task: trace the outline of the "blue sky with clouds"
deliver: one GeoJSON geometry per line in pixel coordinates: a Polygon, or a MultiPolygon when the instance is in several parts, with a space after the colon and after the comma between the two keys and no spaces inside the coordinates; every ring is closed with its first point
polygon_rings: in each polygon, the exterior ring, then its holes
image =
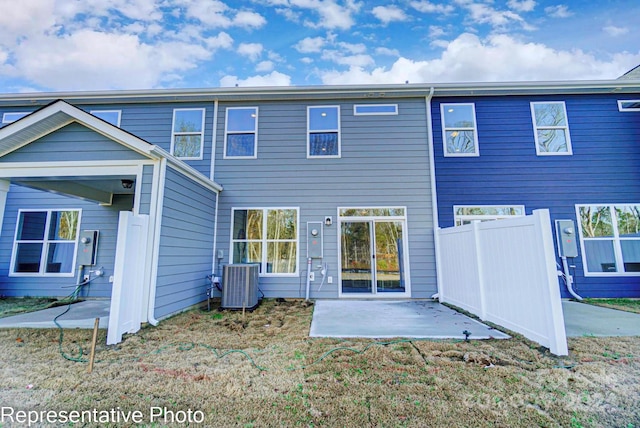
{"type": "Polygon", "coordinates": [[[223,86],[267,86],[335,84],[472,82],[489,81],[614,79],[640,63],[640,46],[637,31],[640,15],[639,0],[407,0],[385,1],[331,0],[88,0],[0,0],[0,92],[216,87],[223,86]]]}

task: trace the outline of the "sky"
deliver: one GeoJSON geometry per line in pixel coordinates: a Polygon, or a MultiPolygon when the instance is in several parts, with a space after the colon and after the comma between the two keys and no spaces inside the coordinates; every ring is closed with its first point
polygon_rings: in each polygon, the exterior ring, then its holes
{"type": "Polygon", "coordinates": [[[517,81],[549,81],[614,79],[640,64],[639,0],[394,0],[387,1],[325,0],[0,0],[0,93],[51,91],[278,86],[517,81]]]}

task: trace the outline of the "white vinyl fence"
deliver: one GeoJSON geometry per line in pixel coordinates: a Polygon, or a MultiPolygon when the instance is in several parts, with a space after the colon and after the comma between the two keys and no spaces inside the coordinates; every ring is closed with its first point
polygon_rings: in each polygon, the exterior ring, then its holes
{"type": "Polygon", "coordinates": [[[558,355],[568,355],[568,350],[560,294],[549,210],[534,210],[532,215],[488,222],[476,222],[467,225],[439,230],[440,266],[440,279],[439,294],[441,302],[452,304],[476,315],[483,320],[492,322],[516,332],[549,348],[552,353],[558,355]]]}

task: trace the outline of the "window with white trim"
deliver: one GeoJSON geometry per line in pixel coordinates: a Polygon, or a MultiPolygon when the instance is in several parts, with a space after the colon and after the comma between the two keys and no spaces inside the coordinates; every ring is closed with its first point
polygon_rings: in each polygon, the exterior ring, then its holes
{"type": "Polygon", "coordinates": [[[183,108],[181,109],[174,109],[173,114],[172,134],[171,153],[178,158],[189,160],[195,160],[202,159],[203,153],[204,128],[205,112],[205,108],[183,108]]]}
{"type": "Polygon", "coordinates": [[[618,107],[620,112],[636,112],[640,111],[640,100],[618,100],[617,103],[618,103],[618,107]]]}
{"type": "Polygon", "coordinates": [[[398,115],[398,104],[355,104],[354,107],[354,116],[367,115],[398,115]]]}
{"type": "Polygon", "coordinates": [[[259,263],[261,275],[268,276],[275,276],[298,275],[298,208],[233,208],[232,215],[231,259],[233,263],[259,263]]]}
{"type": "Polygon", "coordinates": [[[91,114],[117,127],[120,127],[121,114],[121,110],[91,110],[90,113],[91,114]]]}
{"type": "Polygon", "coordinates": [[[11,266],[11,275],[73,276],[77,245],[77,240],[80,223],[80,210],[19,210],[16,231],[14,241],[11,266]]]}
{"type": "Polygon", "coordinates": [[[561,101],[559,102],[530,102],[537,155],[572,155],[572,149],[568,123],[565,103],[561,101]]]}
{"type": "Polygon", "coordinates": [[[441,109],[444,156],[479,156],[479,152],[477,131],[475,109],[474,103],[446,103],[440,105],[441,109]]]}
{"type": "Polygon", "coordinates": [[[585,274],[604,275],[640,275],[640,204],[597,204],[593,205],[580,205],[576,206],[582,250],[583,263],[585,267],[585,274]]]}
{"type": "Polygon", "coordinates": [[[31,113],[32,112],[5,112],[4,114],[3,112],[2,122],[3,124],[7,124],[12,123],[22,118],[31,113]]]}
{"type": "Polygon", "coordinates": [[[340,106],[308,106],[307,110],[308,112],[307,119],[308,131],[307,158],[315,158],[330,157],[335,158],[341,156],[340,139],[340,106]]]}
{"type": "Polygon", "coordinates": [[[518,216],[525,216],[525,209],[524,205],[506,206],[488,206],[454,206],[454,222],[455,226],[459,226],[472,223],[474,221],[487,221],[496,220],[518,216]]]}
{"type": "Polygon", "coordinates": [[[225,132],[225,141],[224,158],[257,158],[257,137],[258,107],[230,107],[226,109],[225,132]]]}

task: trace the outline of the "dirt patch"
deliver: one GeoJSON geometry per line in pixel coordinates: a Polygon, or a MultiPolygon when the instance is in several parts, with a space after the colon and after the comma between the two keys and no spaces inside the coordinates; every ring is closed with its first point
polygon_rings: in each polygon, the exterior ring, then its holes
{"type": "MultiPolygon", "coordinates": [[[[313,307],[302,301],[266,300],[252,313],[193,310],[164,321],[157,327],[145,327],[136,335],[127,336],[119,346],[105,346],[106,332],[101,330],[94,372],[87,375],[87,363],[70,361],[60,354],[58,330],[13,329],[0,331],[0,357],[4,363],[0,369],[0,402],[15,409],[68,411],[105,410],[141,411],[150,426],[150,408],[162,408],[166,416],[179,411],[201,411],[206,421],[190,426],[399,426],[496,427],[565,426],[569,427],[636,426],[640,423],[640,338],[581,338],[569,339],[570,357],[558,358],[518,335],[508,340],[465,341],[391,340],[344,340],[308,337],[313,307]]],[[[86,361],[91,337],[90,330],[65,330],[62,352],[71,357],[86,361]]],[[[154,420],[159,426],[171,421],[154,420]]]]}

